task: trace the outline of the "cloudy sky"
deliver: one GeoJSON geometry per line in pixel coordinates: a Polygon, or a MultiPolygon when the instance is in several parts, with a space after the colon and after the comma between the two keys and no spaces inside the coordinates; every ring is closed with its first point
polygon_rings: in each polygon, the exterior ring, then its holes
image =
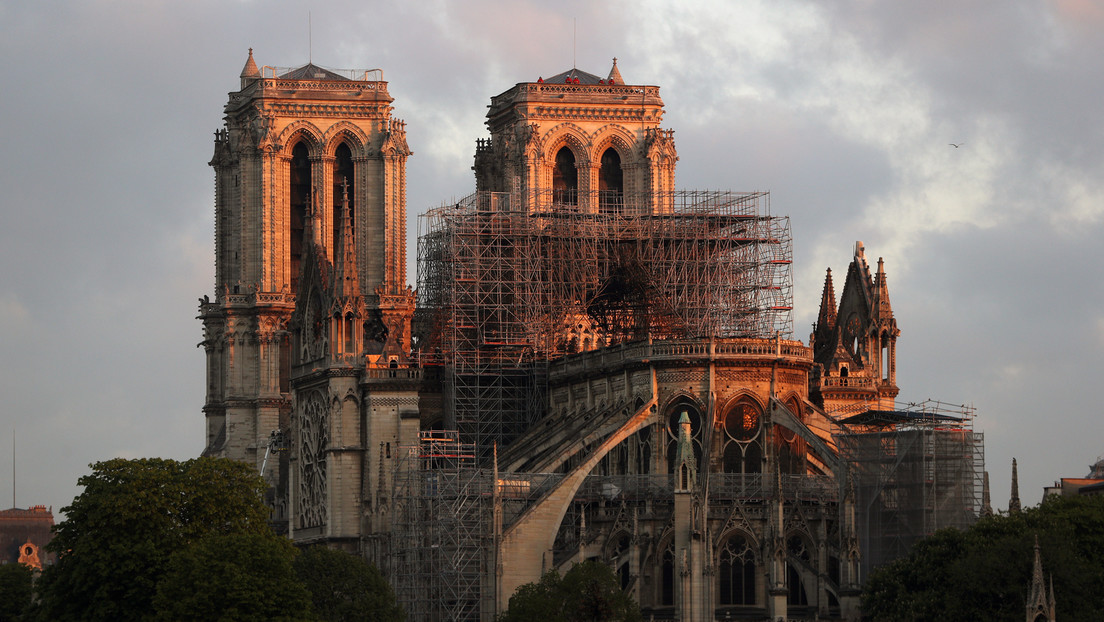
{"type": "Polygon", "coordinates": [[[89,463],[117,456],[191,458],[203,450],[203,359],[196,298],[213,292],[213,173],[207,165],[228,92],[235,89],[250,46],[261,65],[382,68],[415,154],[408,163],[410,236],[416,235],[417,213],[473,191],[472,157],[489,98],[515,84],[576,67],[605,76],[614,56],[627,83],[660,85],[680,156],[677,185],[688,189],[770,190],[772,213],[791,217],[795,260],[795,337],[807,341],[827,266],[841,276],[859,239],[872,260],[884,256],[898,326],[898,380],[904,402],[931,398],[976,407],[997,507],[1007,506],[1011,458],[1018,457],[1024,504],[1038,503],[1043,486],[1060,477],[1081,477],[1104,448],[1096,394],[1104,365],[1104,156],[1104,9],[1092,0],[1003,0],[956,2],[839,0],[831,3],[784,1],[510,1],[305,2],[0,0],[0,386],[0,507],[69,504],[89,463]]]}

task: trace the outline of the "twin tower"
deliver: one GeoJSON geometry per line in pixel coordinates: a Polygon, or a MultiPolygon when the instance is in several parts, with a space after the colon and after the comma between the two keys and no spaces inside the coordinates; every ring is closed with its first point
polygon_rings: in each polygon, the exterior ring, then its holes
{"type": "Polygon", "coordinates": [[[413,618],[492,619],[519,584],[585,559],[601,559],[615,566],[622,586],[653,614],[696,619],[718,612],[785,615],[786,610],[853,619],[857,579],[853,513],[846,512],[827,412],[891,407],[896,394],[895,345],[897,334],[881,264],[873,275],[859,246],[837,309],[830,273],[811,345],[792,340],[789,220],[765,214],[766,193],[676,192],[673,131],[660,128],[664,110],[658,87],[625,84],[615,62],[605,78],[575,69],[518,85],[492,98],[487,122],[491,138],[476,142],[474,196],[431,212],[418,295],[406,284],[406,160],[412,154],[380,70],[340,72],[309,64],[298,68],[259,67],[250,52],[238,90],[229,94],[224,127],[214,135],[216,292],[199,300],[206,357],[206,454],[254,463],[269,484],[276,523],[300,544],[324,544],[363,554],[389,572],[413,618]],[[454,509],[483,507],[462,530],[442,523],[443,472],[400,494],[398,463],[417,454],[428,471],[463,456],[468,442],[487,494],[453,498],[454,509]],[[453,544],[451,559],[474,560],[451,574],[426,561],[444,549],[427,543],[436,528],[453,544]]]}

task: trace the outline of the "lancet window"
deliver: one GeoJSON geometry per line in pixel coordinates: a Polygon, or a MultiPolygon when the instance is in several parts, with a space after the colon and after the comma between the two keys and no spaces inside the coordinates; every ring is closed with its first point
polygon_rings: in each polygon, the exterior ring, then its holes
{"type": "Polygon", "coordinates": [[[557,151],[553,172],[553,199],[556,204],[578,205],[578,172],[576,166],[575,154],[566,146],[557,151]]]}
{"type": "Polygon", "coordinates": [[[735,403],[727,412],[723,420],[722,457],[722,472],[738,474],[761,473],[763,456],[762,443],[762,409],[757,402],[747,396],[735,403]]]}
{"type": "Polygon", "coordinates": [[[289,229],[290,233],[289,248],[289,282],[292,293],[297,291],[301,259],[304,248],[304,227],[310,211],[309,207],[312,182],[311,164],[307,147],[303,142],[299,142],[292,150],[292,158],[290,163],[289,186],[289,229]]]}
{"type": "Polygon", "coordinates": [[[623,208],[623,177],[620,154],[612,147],[605,150],[600,159],[599,180],[599,211],[605,213],[620,213],[623,208]]]}
{"type": "Polygon", "coordinates": [[[724,541],[724,545],[719,549],[718,586],[719,603],[723,605],[755,605],[755,569],[756,563],[754,551],[745,537],[735,533],[724,541]]]}

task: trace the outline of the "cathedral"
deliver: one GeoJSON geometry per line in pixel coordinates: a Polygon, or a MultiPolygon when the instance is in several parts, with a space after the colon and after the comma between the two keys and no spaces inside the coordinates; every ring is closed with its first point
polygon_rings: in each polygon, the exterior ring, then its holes
{"type": "Polygon", "coordinates": [[[406,132],[379,71],[258,67],[251,50],[214,141],[216,279],[214,293],[199,300],[207,372],[205,453],[254,463],[268,484],[275,525],[301,546],[324,545],[364,555],[387,575],[412,620],[493,620],[519,586],[588,559],[606,562],[649,618],[689,620],[858,619],[863,574],[930,530],[937,512],[942,526],[972,523],[981,510],[982,452],[968,412],[896,404],[896,324],[883,260],[872,265],[858,242],[838,300],[829,269],[809,345],[793,338],[790,220],[770,213],[769,193],[676,190],[674,131],[663,127],[660,87],[624,81],[615,59],[609,72],[568,71],[519,83],[490,100],[487,137],[475,142],[473,195],[427,212],[417,251],[417,291],[406,284],[406,132]]]}

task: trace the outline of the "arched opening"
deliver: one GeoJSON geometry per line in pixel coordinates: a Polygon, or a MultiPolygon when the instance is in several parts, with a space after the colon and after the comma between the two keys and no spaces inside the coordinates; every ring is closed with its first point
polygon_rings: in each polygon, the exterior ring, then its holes
{"type": "MultiPolygon", "coordinates": [[[[797,433],[781,425],[775,425],[775,445],[777,450],[779,469],[782,474],[803,474],[807,471],[805,461],[806,455],[806,443],[797,433]]],[[[792,399],[786,402],[786,408],[800,421],[804,421],[803,412],[796,400],[792,399]]]]}
{"type": "Polygon", "coordinates": [[[301,260],[304,244],[304,228],[309,212],[310,196],[312,184],[311,179],[312,174],[308,148],[304,142],[300,142],[293,147],[289,175],[289,229],[290,233],[289,248],[289,278],[291,292],[297,293],[301,260]]]}
{"type": "Polygon", "coordinates": [[[786,584],[788,589],[787,605],[792,606],[807,606],[809,602],[802,575],[806,573],[815,573],[811,551],[802,537],[796,535],[790,537],[787,542],[786,584]]]}
{"type": "Polygon", "coordinates": [[[891,376],[890,371],[891,362],[890,357],[889,336],[887,332],[883,332],[881,336],[880,358],[881,378],[886,382],[890,381],[891,376]]]}
{"type": "Polygon", "coordinates": [[[729,409],[723,420],[724,437],[723,438],[722,469],[724,473],[739,474],[762,473],[762,438],[761,440],[762,409],[751,397],[743,397],[729,409]]]}
{"type": "Polygon", "coordinates": [[[659,592],[659,604],[662,606],[674,606],[675,560],[673,540],[669,540],[663,550],[661,564],[659,592]]]}
{"type": "Polygon", "coordinates": [[[556,153],[553,175],[553,199],[555,203],[571,205],[578,205],[578,172],[576,166],[575,156],[571,149],[565,146],[556,153]]]}
{"type": "Polygon", "coordinates": [[[599,180],[599,211],[603,213],[620,213],[623,208],[623,177],[620,154],[612,147],[605,150],[600,159],[599,180]]]}
{"type": "Polygon", "coordinates": [[[609,559],[614,567],[621,589],[625,590],[629,587],[632,578],[631,557],[632,540],[628,533],[622,533],[613,540],[614,545],[609,555],[609,559]]]}
{"type": "MultiPolygon", "coordinates": [[[[343,228],[343,222],[346,215],[343,210],[344,201],[347,195],[351,216],[355,218],[354,199],[354,169],[351,151],[347,144],[343,142],[336,148],[332,182],[333,210],[332,251],[336,260],[343,228]]],[[[350,223],[354,222],[350,218],[350,223]]]]}
{"type": "Polygon", "coordinates": [[[733,535],[726,540],[719,553],[718,582],[718,596],[720,605],[755,605],[755,556],[752,548],[745,537],[741,535],[733,535]]]}

